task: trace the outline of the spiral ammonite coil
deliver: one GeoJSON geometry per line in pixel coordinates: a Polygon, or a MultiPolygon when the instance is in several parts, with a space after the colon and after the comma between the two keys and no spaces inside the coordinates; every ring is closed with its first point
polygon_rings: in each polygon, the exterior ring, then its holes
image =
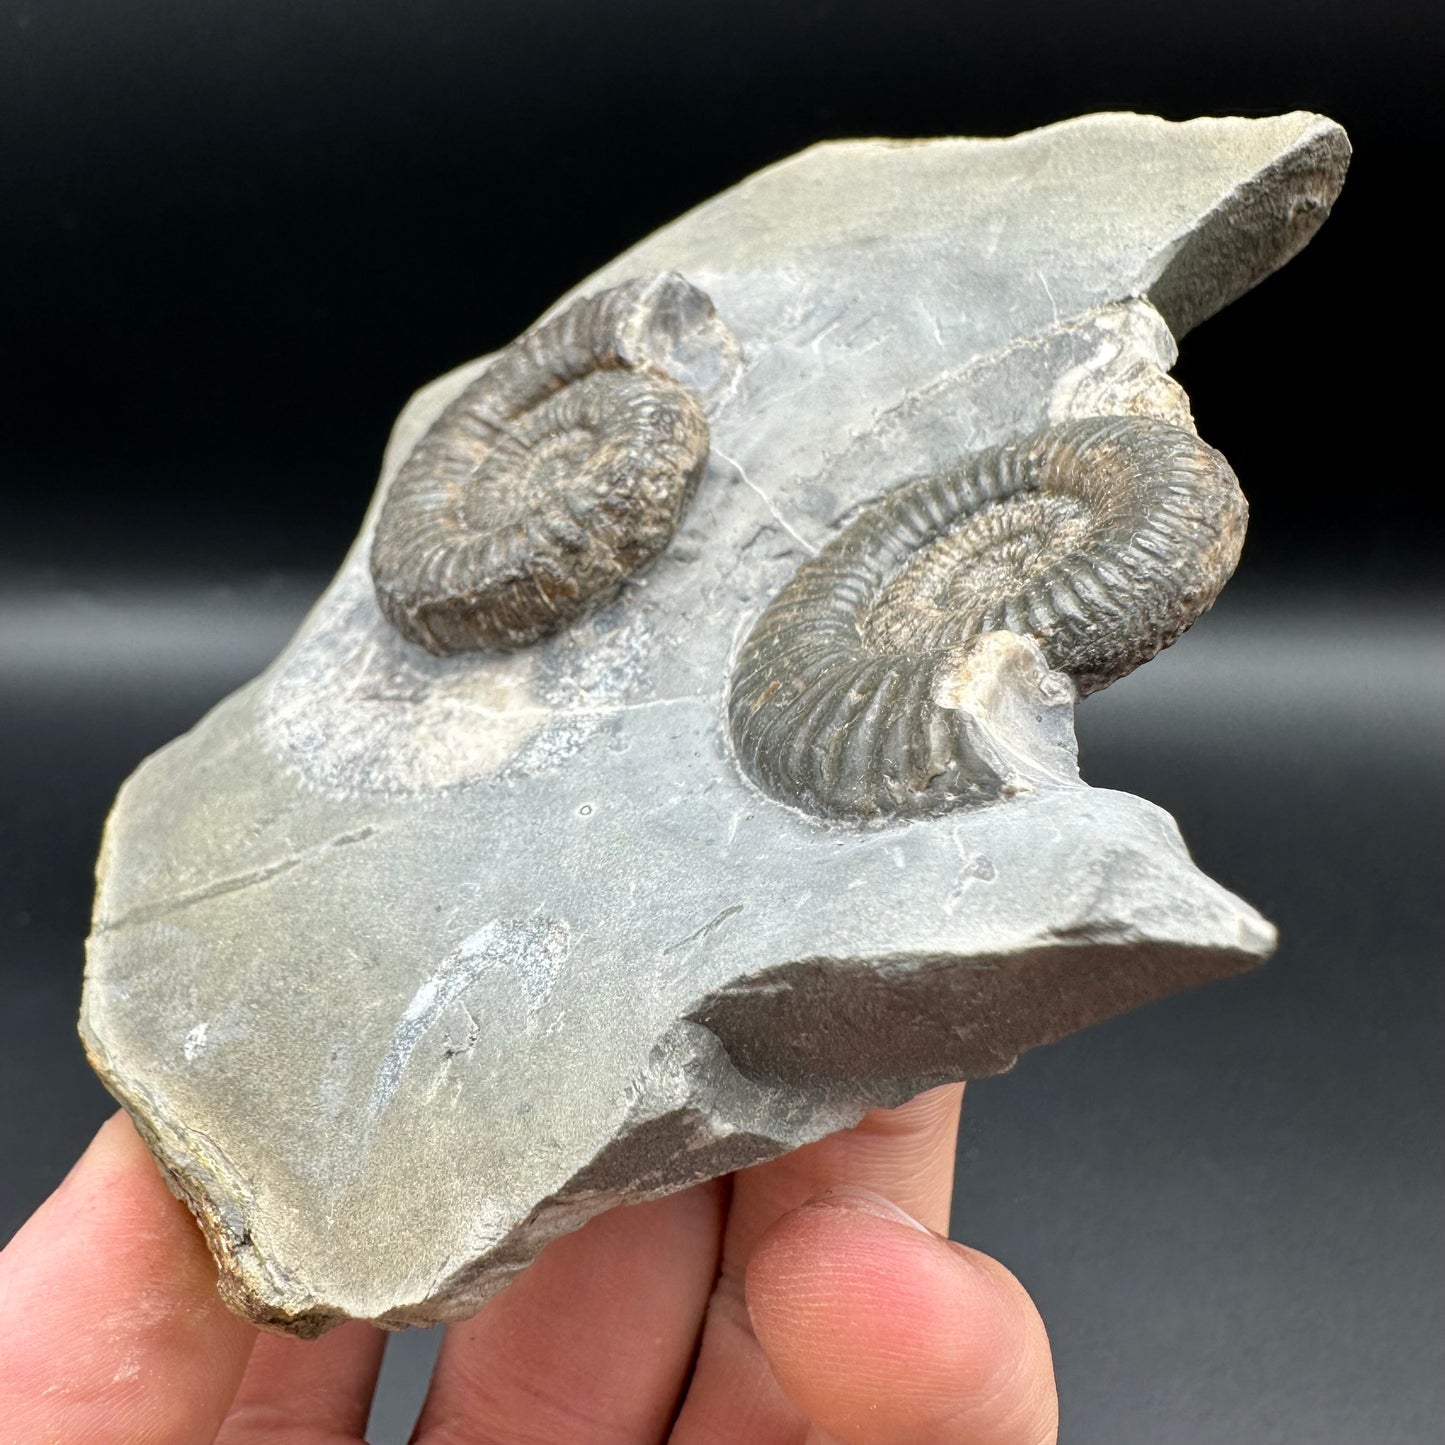
{"type": "Polygon", "coordinates": [[[1153,419],[1121,416],[1080,419],[983,452],[949,469],[905,482],[865,509],[820,554],[803,564],[762,615],[741,650],[731,678],[728,719],[737,755],[750,776],[783,801],[834,817],[916,816],[998,797],[998,777],[980,762],[976,719],[952,706],[961,676],[981,655],[970,640],[1001,630],[1033,637],[1051,667],[1068,674],[1081,694],[1102,688],[1173,643],[1211,604],[1237,564],[1247,517],[1246,501],[1226,460],[1191,433],[1153,419]]]}
{"type": "Polygon", "coordinates": [[[402,634],[436,654],[523,647],[615,595],[625,578],[657,557],[671,537],[707,460],[710,429],[695,397],[663,368],[678,333],[714,316],[710,300],[678,275],[642,276],[572,303],[504,349],[444,410],[400,468],[380,513],[371,553],[372,575],[381,611],[402,634]]]}

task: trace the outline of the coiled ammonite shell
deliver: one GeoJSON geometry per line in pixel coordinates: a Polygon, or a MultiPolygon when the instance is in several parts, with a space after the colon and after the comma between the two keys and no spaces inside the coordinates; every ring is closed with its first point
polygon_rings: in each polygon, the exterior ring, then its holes
{"type": "Polygon", "coordinates": [[[729,698],[730,730],[739,759],[755,781],[788,803],[833,816],[919,815],[997,796],[995,775],[980,775],[976,717],[958,709],[961,677],[983,657],[969,640],[1000,630],[1033,637],[1051,667],[1068,674],[1081,694],[1100,689],[1170,645],[1210,606],[1237,563],[1246,524],[1246,503],[1227,461],[1189,432],[1146,417],[1103,417],[1074,421],[981,453],[948,470],[906,481],[863,511],[820,554],[803,564],[758,620],[734,665],[729,698]]]}
{"type": "Polygon", "coordinates": [[[435,654],[528,645],[615,594],[626,577],[652,560],[670,540],[708,456],[709,427],[692,393],[662,369],[681,333],[714,316],[710,300],[678,275],[640,277],[572,303],[504,349],[442,413],[400,468],[379,516],[370,564],[380,609],[399,631],[435,654]]]}

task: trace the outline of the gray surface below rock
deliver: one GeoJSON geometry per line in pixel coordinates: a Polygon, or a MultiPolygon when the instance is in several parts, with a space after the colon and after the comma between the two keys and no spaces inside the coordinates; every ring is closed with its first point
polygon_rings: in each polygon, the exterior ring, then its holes
{"type": "MultiPolygon", "coordinates": [[[[1288,259],[1326,216],[1349,154],[1339,127],[1314,115],[1248,121],[1092,116],[1008,140],[830,143],[769,169],[670,225],[579,286],[575,295],[648,271],[674,269],[710,294],[744,356],[741,372],[709,395],[711,462],[671,547],[613,603],[545,643],[509,657],[430,658],[395,634],[377,612],[365,563],[371,524],[298,635],[270,670],[145,764],[125,786],[107,829],[81,1020],[87,1048],[207,1231],[230,1302],[259,1322],[307,1334],[349,1316],[402,1325],[468,1315],[554,1236],[604,1209],[780,1154],[935,1082],[997,1072],[1028,1048],[1178,988],[1252,966],[1273,946],[1270,926],[1192,865],[1170,818],[1143,800],[1059,780],[998,807],[864,829],[808,818],[757,793],[728,754],[723,695],[737,644],[774,593],[856,508],[922,467],[1075,416],[1129,411],[1191,426],[1186,398],[1168,376],[1175,336],[1288,259]]],[[[395,426],[378,495],[427,424],[484,363],[447,375],[414,398],[395,426]]]]}

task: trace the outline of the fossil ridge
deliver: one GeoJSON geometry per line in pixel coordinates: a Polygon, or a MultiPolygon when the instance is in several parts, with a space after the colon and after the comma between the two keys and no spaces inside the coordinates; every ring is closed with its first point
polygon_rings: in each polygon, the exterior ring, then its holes
{"type": "Polygon", "coordinates": [[[1059,771],[1039,727],[999,753],[996,736],[1010,694],[1020,694],[1043,716],[1119,678],[1173,643],[1213,602],[1236,565],[1244,535],[1246,504],[1227,462],[1190,432],[1144,416],[1110,416],[1069,422],[902,483],[862,511],[819,554],[804,562],[755,625],[734,666],[728,705],[735,749],[750,775],[782,800],[831,816],[860,820],[932,813],[1009,797],[1059,771]],[[1019,677],[1030,643],[1039,650],[1035,668],[1058,669],[1065,677],[1019,677]]]}
{"type": "Polygon", "coordinates": [[[711,299],[732,340],[724,349],[679,347],[664,369],[696,398],[711,433],[708,462],[667,546],[607,603],[520,651],[436,656],[397,632],[379,611],[367,561],[382,499],[423,434],[488,364],[473,362],[419,392],[396,423],[371,515],[340,573],[276,663],[138,770],[121,791],[103,845],[80,1028],[93,1061],[203,1225],[231,1305],[268,1327],[310,1335],[352,1316],[400,1326],[468,1315],[554,1236],[601,1210],[775,1156],[937,1082],[1006,1070],[1021,1051],[1177,989],[1258,965],[1274,943],[1268,923],[1192,865],[1172,820],[1148,802],[1078,781],[1067,696],[1032,706],[1049,675],[1032,644],[1004,644],[977,703],[995,754],[1050,760],[995,805],[870,824],[823,820],[764,794],[737,765],[727,723],[728,679],[746,637],[791,576],[888,490],[947,461],[1085,416],[1133,415],[1193,430],[1186,399],[1169,377],[1176,336],[1290,258],[1323,221],[1343,179],[1349,146],[1333,122],[1299,113],[1262,120],[1090,116],[1010,139],[828,143],[763,171],[647,238],[557,304],[645,275],[677,273],[711,299]]]}
{"type": "Polygon", "coordinates": [[[668,372],[680,339],[721,367],[736,357],[736,348],[704,296],[677,276],[643,277],[574,302],[501,352],[436,419],[392,481],[376,527],[370,560],[380,609],[404,635],[437,654],[526,646],[615,595],[627,577],[653,560],[669,541],[707,459],[707,421],[691,392],[668,372]]]}

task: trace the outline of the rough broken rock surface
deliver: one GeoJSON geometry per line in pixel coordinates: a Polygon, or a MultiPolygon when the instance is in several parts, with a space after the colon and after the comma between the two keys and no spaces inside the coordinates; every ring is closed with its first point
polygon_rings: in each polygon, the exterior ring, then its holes
{"type": "MultiPolygon", "coordinates": [[[[577,288],[577,295],[649,271],[676,270],[710,295],[740,348],[741,367],[706,387],[711,460],[672,544],[611,603],[543,643],[513,655],[433,658],[399,636],[378,613],[366,561],[374,512],[338,577],[275,665],[139,769],[122,791],[105,835],[81,1026],[93,1060],[203,1224],[231,1304],[259,1322],[308,1334],[350,1316],[403,1325],[466,1316],[552,1237],[601,1210],[771,1157],[934,1083],[1006,1070],[1019,1052],[1181,987],[1251,967],[1271,951],[1271,927],[1191,864],[1171,819],[1149,803],[1060,776],[993,808],[868,827],[831,823],[780,806],[745,781],[728,750],[724,690],[738,643],[783,582],[862,504],[937,461],[1071,417],[1129,411],[1192,426],[1185,397],[1168,376],[1178,336],[1293,255],[1321,223],[1341,183],[1349,149],[1339,127],[1313,114],[1255,120],[1091,116],[1011,139],[828,143],[760,173],[657,233],[577,288]]],[[[396,424],[378,495],[425,427],[482,365],[474,362],[420,392],[396,424]]]]}

